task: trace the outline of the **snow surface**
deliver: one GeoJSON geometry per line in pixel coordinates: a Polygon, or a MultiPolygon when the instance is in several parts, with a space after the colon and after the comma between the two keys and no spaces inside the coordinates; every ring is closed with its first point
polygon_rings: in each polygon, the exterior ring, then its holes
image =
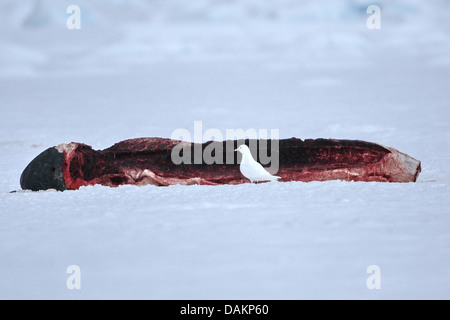
{"type": "Polygon", "coordinates": [[[450,299],[450,107],[450,44],[449,1],[388,0],[376,2],[381,8],[381,30],[369,30],[366,25],[368,1],[262,1],[252,0],[229,1],[133,0],[21,1],[1,0],[0,11],[0,289],[1,299],[132,299],[450,299]],[[97,186],[62,192],[9,192],[20,188],[19,179],[22,170],[41,151],[61,143],[82,142],[102,150],[121,140],[137,137],[169,137],[176,128],[192,129],[195,120],[203,120],[203,129],[279,129],[280,137],[361,139],[393,147],[422,161],[422,172],[417,183],[403,184],[331,182],[250,184],[234,186],[107,187],[97,186]],[[81,7],[82,30],[66,29],[67,7],[75,2],[81,7]],[[79,265],[81,272],[81,290],[69,290],[66,285],[68,265],[79,265]],[[381,271],[381,289],[367,289],[368,266],[377,264],[381,271]]]}

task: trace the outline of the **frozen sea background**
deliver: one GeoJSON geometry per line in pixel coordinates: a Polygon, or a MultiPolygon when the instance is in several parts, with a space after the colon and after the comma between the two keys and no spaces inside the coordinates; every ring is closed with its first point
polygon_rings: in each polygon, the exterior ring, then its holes
{"type": "Polygon", "coordinates": [[[264,2],[253,0],[229,1],[124,1],[25,1],[3,0],[0,5],[0,299],[397,299],[450,299],[450,44],[449,1],[305,1],[264,2]],[[34,157],[48,147],[75,140],[102,150],[121,140],[138,137],[169,137],[176,128],[192,130],[195,120],[202,120],[203,129],[279,129],[280,137],[362,139],[393,147],[422,161],[422,173],[416,183],[398,184],[341,182],[281,183],[250,185],[143,187],[125,186],[114,189],[98,186],[63,192],[8,192],[19,189],[19,174],[34,157]],[[81,6],[81,30],[66,29],[67,8],[71,3],[81,6]],[[381,30],[368,30],[366,8],[373,3],[381,7],[381,30]],[[79,265],[81,272],[81,290],[69,290],[66,285],[68,265],[79,265]],[[367,266],[378,265],[381,271],[381,289],[367,289],[367,266]]]}

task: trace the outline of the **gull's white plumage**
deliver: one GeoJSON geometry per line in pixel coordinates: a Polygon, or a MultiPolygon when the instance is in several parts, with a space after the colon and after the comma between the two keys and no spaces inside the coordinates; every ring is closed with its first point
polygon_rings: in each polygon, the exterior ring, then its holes
{"type": "Polygon", "coordinates": [[[280,177],[272,175],[259,163],[255,161],[247,145],[241,145],[234,151],[239,151],[242,155],[242,159],[240,165],[240,172],[248,179],[252,182],[271,181],[277,181],[280,177]]]}

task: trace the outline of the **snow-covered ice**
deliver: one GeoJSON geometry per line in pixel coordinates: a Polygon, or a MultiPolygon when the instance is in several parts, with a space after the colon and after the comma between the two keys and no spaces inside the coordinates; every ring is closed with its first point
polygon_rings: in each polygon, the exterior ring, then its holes
{"type": "Polygon", "coordinates": [[[0,298],[40,299],[121,298],[167,299],[450,299],[450,24],[447,18],[450,2],[442,0],[424,2],[416,0],[376,1],[381,8],[381,30],[368,30],[366,9],[372,1],[356,0],[263,2],[254,0],[230,1],[124,1],[25,1],[3,0],[0,5],[0,98],[0,298]],[[168,137],[178,128],[192,129],[195,120],[202,120],[203,129],[279,129],[280,138],[330,138],[367,140],[395,148],[422,161],[422,172],[416,184],[359,183],[338,181],[303,183],[299,182],[210,186],[85,187],[73,192],[17,192],[21,172],[36,155],[47,148],[61,143],[82,142],[102,150],[121,140],[139,137],[168,137]],[[67,7],[75,2],[81,7],[81,30],[66,29],[67,7]],[[76,264],[81,270],[81,290],[68,290],[66,268],[76,264]],[[367,289],[368,267],[374,265],[381,267],[381,289],[367,289]]]}

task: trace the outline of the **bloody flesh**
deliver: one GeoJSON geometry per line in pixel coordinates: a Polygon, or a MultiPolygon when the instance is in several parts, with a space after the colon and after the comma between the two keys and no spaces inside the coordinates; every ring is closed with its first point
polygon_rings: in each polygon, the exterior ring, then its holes
{"type": "MultiPolygon", "coordinates": [[[[257,147],[256,155],[271,154],[273,140],[208,142],[198,145],[191,143],[161,138],[139,138],[120,142],[105,150],[95,150],[86,144],[78,143],[62,144],[45,151],[29,164],[22,175],[21,182],[22,189],[39,190],[51,189],[62,190],[75,190],[81,187],[98,184],[113,187],[125,184],[166,186],[176,184],[190,185],[195,184],[213,185],[224,184],[239,184],[249,182],[239,171],[238,156],[234,151],[238,143],[244,142],[248,145],[254,143],[257,147]],[[207,164],[204,160],[197,163],[194,158],[196,150],[204,150],[213,147],[216,159],[223,159],[217,163],[207,164]],[[187,157],[191,159],[190,163],[175,164],[172,160],[172,149],[181,142],[184,146],[183,151],[188,153],[187,157]],[[227,164],[226,154],[234,154],[232,164],[227,164]]],[[[281,177],[280,182],[295,181],[320,181],[331,180],[397,182],[415,182],[421,169],[419,161],[392,148],[384,147],[378,144],[356,140],[314,139],[301,140],[296,138],[277,140],[278,150],[279,170],[275,173],[281,177]]]]}

